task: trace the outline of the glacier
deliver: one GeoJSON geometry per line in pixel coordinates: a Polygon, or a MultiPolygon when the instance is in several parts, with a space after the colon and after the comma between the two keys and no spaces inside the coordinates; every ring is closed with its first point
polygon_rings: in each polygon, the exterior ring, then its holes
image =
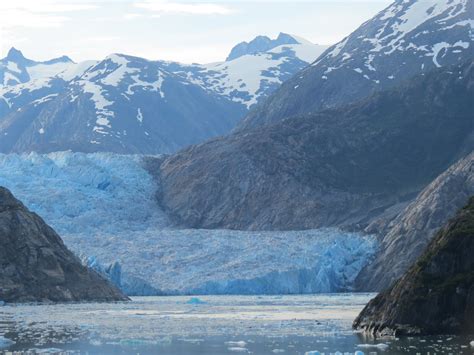
{"type": "Polygon", "coordinates": [[[84,153],[58,152],[43,155],[38,153],[0,155],[0,185],[8,188],[33,211],[37,213],[61,235],[67,246],[83,259],[84,263],[111,277],[113,282],[132,295],[185,294],[300,294],[349,291],[353,280],[375,252],[378,245],[374,236],[329,229],[294,231],[249,231],[185,229],[173,226],[155,201],[156,183],[144,166],[144,156],[103,153],[84,153]]]}

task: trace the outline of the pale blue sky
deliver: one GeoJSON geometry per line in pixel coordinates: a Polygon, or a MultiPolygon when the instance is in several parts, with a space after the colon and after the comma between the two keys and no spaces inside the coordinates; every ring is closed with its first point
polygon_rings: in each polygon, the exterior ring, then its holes
{"type": "Polygon", "coordinates": [[[392,2],[388,0],[300,1],[250,1],[222,1],[206,2],[200,1],[154,0],[0,0],[0,50],[3,57],[12,45],[23,51],[25,55],[33,59],[43,60],[66,54],[76,61],[102,58],[111,53],[125,53],[149,58],[204,63],[224,60],[233,45],[244,40],[249,40],[260,34],[274,37],[280,32],[296,34],[318,44],[334,44],[392,2]]]}

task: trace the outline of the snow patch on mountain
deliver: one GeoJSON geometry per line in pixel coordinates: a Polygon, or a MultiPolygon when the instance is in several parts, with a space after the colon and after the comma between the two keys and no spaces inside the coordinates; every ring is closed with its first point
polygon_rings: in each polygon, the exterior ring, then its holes
{"type": "Polygon", "coordinates": [[[33,101],[32,104],[36,106],[44,103],[58,96],[58,94],[51,94],[46,96],[45,96],[39,99],[33,101]]]}
{"type": "Polygon", "coordinates": [[[27,69],[31,81],[40,81],[44,79],[50,79],[56,77],[61,77],[61,74],[67,71],[72,70],[72,68],[77,68],[78,66],[77,64],[69,62],[60,62],[53,64],[38,64],[32,66],[27,69]]]}
{"type": "Polygon", "coordinates": [[[118,54],[111,54],[102,61],[91,67],[76,81],[84,93],[91,94],[90,98],[94,104],[97,117],[96,124],[93,128],[93,131],[104,135],[110,134],[106,128],[112,128],[110,120],[116,115],[112,107],[115,102],[108,98],[113,96],[110,89],[117,90],[123,82],[127,82],[127,90],[122,95],[128,100],[130,100],[129,96],[134,95],[138,89],[159,92],[161,98],[165,98],[162,89],[162,85],[164,81],[164,75],[162,71],[156,70],[156,80],[151,82],[145,81],[140,78],[145,60],[139,59],[142,66],[131,67],[130,65],[137,65],[126,56],[118,54]]]}
{"type": "MultiPolygon", "coordinates": [[[[8,188],[31,209],[39,214],[58,231],[68,245],[79,255],[87,255],[104,264],[119,262],[127,277],[145,280],[153,288],[170,293],[292,293],[333,292],[348,289],[360,270],[374,252],[376,243],[373,237],[331,229],[281,232],[258,232],[219,230],[197,230],[173,228],[162,211],[158,207],[154,198],[157,186],[143,166],[141,156],[125,156],[101,153],[89,154],[64,152],[45,155],[34,154],[22,155],[0,155],[0,185],[8,188]]],[[[134,283],[142,288],[144,284],[134,283]]]]}
{"type": "Polygon", "coordinates": [[[97,117],[96,122],[96,126],[94,126],[93,130],[98,133],[103,134],[108,134],[105,128],[111,128],[110,121],[109,119],[115,116],[113,111],[106,108],[114,103],[105,98],[102,87],[96,84],[91,81],[85,80],[81,80],[80,83],[83,89],[83,92],[91,95],[90,98],[93,102],[95,107],[97,117]]]}
{"type": "MultiPolygon", "coordinates": [[[[388,21],[385,26],[378,31],[375,37],[364,39],[373,44],[372,52],[377,52],[382,51],[386,54],[391,54],[396,50],[407,46],[417,49],[413,43],[403,40],[415,30],[432,19],[439,24],[444,24],[457,16],[466,12],[469,0],[426,0],[424,1],[412,1],[396,2],[391,6],[381,13],[379,20],[385,20],[396,17],[397,21],[392,22],[388,21]],[[405,5],[409,2],[409,6],[405,5]]],[[[451,28],[456,25],[461,26],[466,25],[473,26],[465,21],[460,21],[446,28],[441,27],[441,31],[451,28]]],[[[421,47],[417,48],[422,50],[425,48],[421,47]]]]}
{"type": "Polygon", "coordinates": [[[140,108],[138,108],[137,111],[137,117],[136,115],[137,120],[141,123],[143,122],[143,115],[140,108]]]}
{"type": "Polygon", "coordinates": [[[326,50],[328,46],[319,46],[307,42],[303,44],[290,44],[277,46],[266,52],[242,55],[230,61],[203,65],[187,72],[187,79],[205,89],[230,98],[235,102],[239,102],[249,107],[257,103],[264,95],[266,88],[270,86],[276,88],[297,71],[294,67],[304,68],[308,64],[314,61],[326,50]]]}

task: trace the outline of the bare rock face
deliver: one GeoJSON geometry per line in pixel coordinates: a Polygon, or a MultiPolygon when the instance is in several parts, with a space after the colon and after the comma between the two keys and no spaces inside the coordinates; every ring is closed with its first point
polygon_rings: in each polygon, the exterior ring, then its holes
{"type": "Polygon", "coordinates": [[[381,214],[399,204],[413,199],[427,185],[456,161],[474,149],[474,132],[472,122],[472,98],[474,94],[474,63],[471,61],[456,67],[439,69],[425,75],[416,77],[398,88],[378,93],[358,103],[337,109],[291,118],[279,123],[237,133],[188,148],[159,162],[149,165],[159,184],[158,199],[162,206],[178,223],[189,227],[274,230],[303,229],[334,226],[339,227],[363,229],[381,214]]]}
{"type": "Polygon", "coordinates": [[[358,289],[365,291],[379,291],[387,288],[405,272],[423,252],[439,228],[447,222],[474,194],[474,152],[453,165],[430,184],[397,216],[384,228],[378,233],[383,235],[380,251],[376,257],[359,275],[356,282],[358,289]]]}
{"type": "Polygon", "coordinates": [[[423,254],[404,276],[395,283],[392,287],[381,293],[369,303],[354,322],[353,327],[376,336],[395,335],[457,334],[462,333],[471,334],[474,330],[474,197],[471,197],[466,207],[460,210],[453,219],[442,228],[437,234],[423,254]]]}
{"type": "Polygon", "coordinates": [[[83,266],[78,258],[66,248],[61,239],[39,216],[31,212],[6,189],[0,186],[0,262],[2,270],[0,274],[0,300],[8,302],[58,302],[93,301],[124,301],[129,299],[117,289],[95,272],[83,266]]]}

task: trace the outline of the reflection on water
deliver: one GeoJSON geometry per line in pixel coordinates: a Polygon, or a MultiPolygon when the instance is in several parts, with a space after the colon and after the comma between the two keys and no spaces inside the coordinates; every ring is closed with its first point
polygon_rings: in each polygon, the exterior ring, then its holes
{"type": "Polygon", "coordinates": [[[0,347],[4,346],[4,351],[59,352],[86,354],[229,354],[239,353],[264,354],[334,354],[338,352],[354,354],[473,354],[468,342],[474,339],[455,337],[436,337],[372,340],[351,332],[351,322],[374,294],[340,294],[332,295],[276,296],[205,296],[197,300],[186,297],[148,297],[134,298],[133,302],[108,304],[31,305],[5,306],[0,308],[0,347]],[[16,344],[6,344],[7,339],[13,340],[16,344]]]}

